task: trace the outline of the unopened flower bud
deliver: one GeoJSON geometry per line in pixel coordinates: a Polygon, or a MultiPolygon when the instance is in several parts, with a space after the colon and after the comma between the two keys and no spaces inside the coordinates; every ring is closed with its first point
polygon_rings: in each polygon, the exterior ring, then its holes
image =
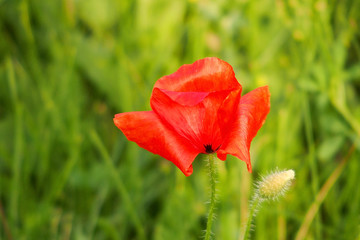
{"type": "Polygon", "coordinates": [[[284,171],[277,171],[266,176],[262,178],[262,180],[257,184],[259,197],[264,200],[272,200],[276,199],[281,196],[287,191],[289,186],[290,186],[291,182],[295,177],[295,172],[292,170],[288,170],[284,171]]]}

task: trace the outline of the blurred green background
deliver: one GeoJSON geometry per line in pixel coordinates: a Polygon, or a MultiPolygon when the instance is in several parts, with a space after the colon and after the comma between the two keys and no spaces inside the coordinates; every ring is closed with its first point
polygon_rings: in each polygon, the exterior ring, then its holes
{"type": "Polygon", "coordinates": [[[138,147],[135,143],[129,142],[113,124],[113,115],[119,112],[149,110],[149,100],[153,84],[162,76],[172,73],[180,66],[208,56],[216,56],[230,63],[233,67],[244,93],[263,85],[269,85],[271,93],[271,111],[264,126],[253,141],[251,150],[254,173],[248,173],[244,162],[232,157],[225,162],[218,161],[219,174],[217,216],[214,226],[215,239],[226,240],[241,239],[241,228],[245,223],[254,179],[275,169],[295,169],[296,180],[287,195],[278,202],[264,204],[257,216],[252,239],[360,239],[360,11],[360,0],[329,1],[323,0],[259,0],[221,1],[199,0],[188,1],[148,0],[70,0],[56,1],[34,0],[0,0],[0,239],[74,239],[78,240],[87,239],[200,239],[205,228],[209,185],[203,157],[199,156],[194,162],[194,174],[187,178],[171,163],[138,147]]]}

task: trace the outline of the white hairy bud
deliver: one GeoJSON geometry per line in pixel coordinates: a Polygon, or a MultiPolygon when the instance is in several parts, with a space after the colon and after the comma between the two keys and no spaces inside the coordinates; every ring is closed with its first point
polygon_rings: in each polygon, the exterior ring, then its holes
{"type": "Polygon", "coordinates": [[[262,178],[262,179],[257,185],[258,193],[260,198],[264,200],[274,200],[283,195],[288,189],[292,181],[295,177],[295,172],[292,170],[287,170],[283,171],[277,171],[266,176],[262,178]]]}

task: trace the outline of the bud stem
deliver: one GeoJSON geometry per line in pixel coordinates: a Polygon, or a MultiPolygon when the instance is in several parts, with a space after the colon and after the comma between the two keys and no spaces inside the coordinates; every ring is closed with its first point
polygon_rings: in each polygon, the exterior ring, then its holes
{"type": "Polygon", "coordinates": [[[215,160],[216,160],[216,155],[214,154],[208,154],[208,166],[210,185],[211,190],[210,197],[210,205],[207,222],[207,226],[205,236],[205,240],[207,240],[211,239],[211,232],[212,224],[214,216],[214,212],[216,201],[216,190],[217,172],[215,160]]]}
{"type": "Polygon", "coordinates": [[[247,223],[245,232],[244,237],[243,239],[245,240],[249,239],[250,235],[251,228],[252,224],[253,217],[255,216],[259,206],[260,206],[262,200],[261,199],[256,192],[253,197],[252,204],[251,202],[250,210],[247,223]]]}

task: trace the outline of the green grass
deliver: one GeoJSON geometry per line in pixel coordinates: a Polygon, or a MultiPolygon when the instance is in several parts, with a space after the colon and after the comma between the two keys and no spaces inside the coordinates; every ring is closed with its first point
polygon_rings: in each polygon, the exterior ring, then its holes
{"type": "Polygon", "coordinates": [[[195,160],[193,176],[186,177],[171,163],[147,152],[125,138],[112,122],[113,115],[120,112],[150,110],[149,100],[153,84],[162,76],[173,72],[182,65],[204,57],[215,56],[227,61],[233,66],[244,93],[263,85],[269,85],[271,93],[271,110],[266,122],[252,144],[253,174],[248,173],[244,162],[234,158],[218,163],[219,172],[217,216],[212,228],[218,240],[239,239],[246,219],[253,181],[260,175],[275,169],[295,169],[296,180],[287,195],[278,202],[263,205],[256,219],[252,239],[337,239],[360,239],[360,0],[330,1],[271,0],[213,1],[154,1],[70,0],[56,1],[26,0],[0,0],[0,239],[120,239],[200,239],[206,226],[207,204],[209,189],[206,165],[202,155],[195,160]]]}

